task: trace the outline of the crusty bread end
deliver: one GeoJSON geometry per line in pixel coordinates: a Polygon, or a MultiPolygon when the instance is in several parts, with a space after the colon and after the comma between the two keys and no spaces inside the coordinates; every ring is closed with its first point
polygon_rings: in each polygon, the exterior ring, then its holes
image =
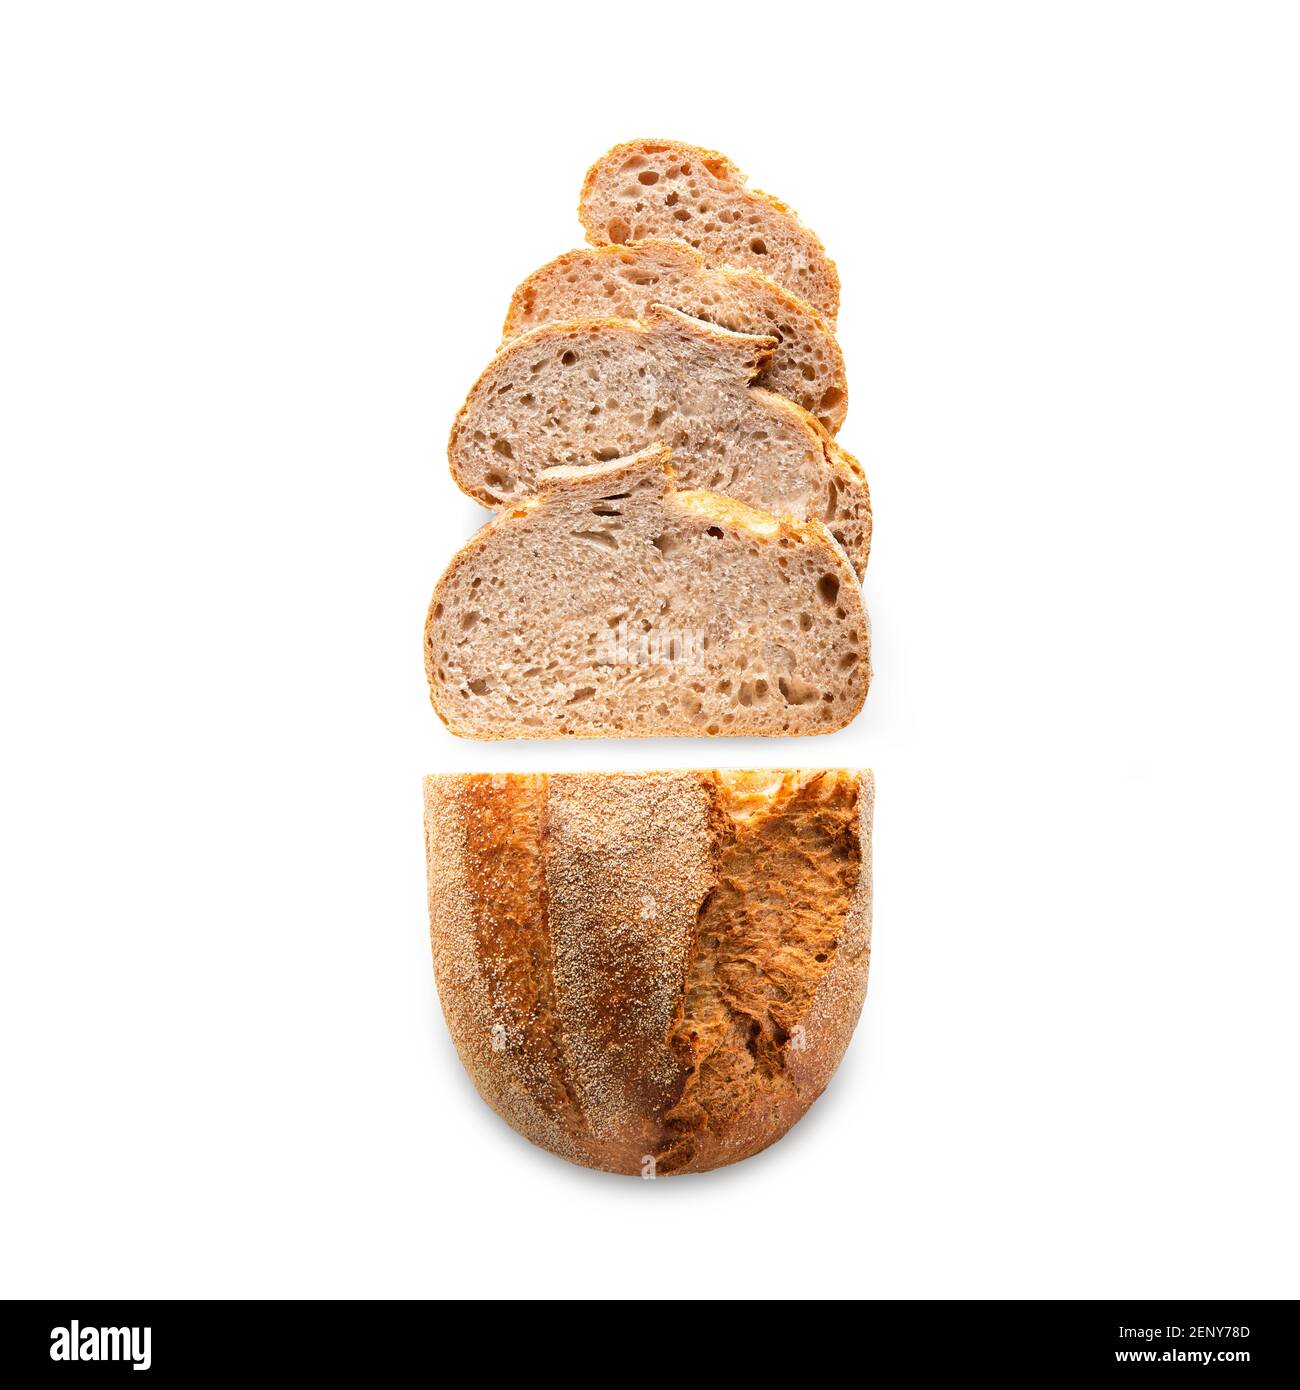
{"type": "Polygon", "coordinates": [[[847,1046],[863,1004],[870,960],[872,775],[842,769],[585,774],[433,776],[425,780],[428,893],[434,963],[442,1009],[460,1057],[483,1098],[525,1138],[574,1163],[644,1177],[701,1172],[754,1155],[784,1135],[826,1087],[847,1046]]]}

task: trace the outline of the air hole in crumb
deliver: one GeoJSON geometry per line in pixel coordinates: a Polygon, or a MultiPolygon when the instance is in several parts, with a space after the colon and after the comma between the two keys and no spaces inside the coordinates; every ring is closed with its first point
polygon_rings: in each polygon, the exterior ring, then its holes
{"type": "Polygon", "coordinates": [[[817,584],[817,592],[822,601],[830,606],[835,604],[839,593],[840,583],[839,578],[832,574],[822,575],[817,584]]]}
{"type": "Polygon", "coordinates": [[[798,706],[815,702],[818,698],[818,692],[813,688],[802,683],[792,676],[788,678],[783,676],[778,679],[778,689],[788,704],[798,706]]]}
{"type": "Polygon", "coordinates": [[[765,242],[760,238],[753,238],[750,243],[750,248],[752,252],[758,255],[764,255],[768,252],[765,242]]]}
{"type": "Polygon", "coordinates": [[[719,527],[713,526],[709,526],[706,531],[707,535],[714,538],[722,538],[724,533],[719,527]]]}
{"type": "Polygon", "coordinates": [[[610,551],[616,551],[619,543],[611,533],[604,531],[595,531],[577,530],[572,533],[575,538],[610,551]]]}
{"type": "Polygon", "coordinates": [[[490,693],[491,687],[490,681],[486,678],[478,678],[469,682],[469,689],[476,695],[483,696],[490,693]]]}
{"type": "Polygon", "coordinates": [[[493,451],[498,454],[508,459],[513,459],[513,452],[512,447],[508,440],[498,439],[493,443],[493,451]]]}
{"type": "Polygon", "coordinates": [[[607,233],[611,242],[618,244],[626,242],[629,238],[631,230],[627,222],[621,219],[614,219],[608,223],[607,233]]]}
{"type": "Polygon", "coordinates": [[[560,355],[559,361],[564,365],[570,366],[576,363],[578,359],[576,353],[571,350],[567,350],[560,355]]]}
{"type": "Polygon", "coordinates": [[[653,170],[646,170],[638,175],[638,180],[641,184],[649,186],[658,182],[660,176],[658,172],[653,170]]]}

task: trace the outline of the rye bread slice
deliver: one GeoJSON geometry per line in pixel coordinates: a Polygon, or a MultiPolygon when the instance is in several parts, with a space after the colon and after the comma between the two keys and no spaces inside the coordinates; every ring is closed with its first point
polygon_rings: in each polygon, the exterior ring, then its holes
{"type": "Polygon", "coordinates": [[[491,522],[458,554],[436,587],[426,627],[426,665],[434,708],[455,734],[482,739],[675,735],[797,735],[829,732],[847,724],[861,708],[869,682],[869,628],[858,585],[844,553],[821,524],[781,521],[714,493],[675,490],[669,449],[658,446],[621,461],[548,470],[541,476],[539,497],[491,522]]]}
{"type": "Polygon", "coordinates": [[[837,269],[814,233],[780,200],[747,186],[746,176],[728,159],[717,152],[674,141],[637,140],[615,146],[587,171],[578,211],[588,239],[595,245],[626,244],[653,238],[681,239],[699,250],[711,264],[728,264],[757,269],[815,307],[833,326],[838,312],[840,285],[837,269]]]}
{"type": "Polygon", "coordinates": [[[660,303],[734,332],[770,336],[778,340],[770,361],[755,382],[801,405],[834,435],[843,424],[849,403],[843,356],[831,328],[813,307],[758,270],[709,266],[699,251],[680,241],[649,240],[630,245],[577,249],[561,255],[529,276],[514,292],[502,335],[507,341],[548,322],[600,317],[641,318],[652,303],[660,303]]]}
{"type": "Polygon", "coordinates": [[[618,459],[657,442],[671,446],[679,485],[719,492],[776,516],[824,522],[844,547],[859,574],[865,569],[870,542],[870,501],[863,469],[808,412],[784,397],[749,384],[771,363],[775,339],[734,333],[654,303],[639,320],[601,319],[545,324],[505,345],[473,387],[453,426],[447,452],[453,476],[461,488],[489,507],[502,507],[531,496],[543,468],[618,459]]]}

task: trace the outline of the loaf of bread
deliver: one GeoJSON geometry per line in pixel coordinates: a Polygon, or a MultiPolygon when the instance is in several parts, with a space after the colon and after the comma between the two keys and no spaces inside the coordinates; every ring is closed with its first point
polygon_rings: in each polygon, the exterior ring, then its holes
{"type": "Polygon", "coordinates": [[[830,732],[848,723],[861,708],[869,681],[869,628],[855,576],[843,552],[820,523],[783,522],[713,493],[675,491],[668,448],[661,447],[608,463],[546,470],[540,477],[540,497],[486,525],[458,555],[436,587],[426,627],[426,665],[434,708],[454,733],[480,739],[678,735],[792,735],[830,732]]]}
{"type": "Polygon", "coordinates": [[[578,249],[560,256],[529,276],[515,291],[505,322],[504,337],[510,339],[548,322],[604,317],[640,319],[655,302],[738,333],[770,336],[777,341],[768,365],[760,371],[755,384],[791,399],[817,418],[828,431],[836,434],[845,419],[848,397],[843,357],[832,330],[813,308],[763,273],[727,266],[709,267],[700,253],[684,242],[649,240],[631,245],[578,249]]]}
{"type": "Polygon", "coordinates": [[[813,416],[785,397],[749,385],[770,360],[776,344],[773,338],[736,334],[659,305],[651,305],[641,321],[605,319],[546,324],[506,344],[473,387],[453,426],[448,457],[457,484],[490,508],[532,496],[543,468],[609,460],[660,442],[671,445],[680,486],[715,490],[778,516],[825,521],[861,574],[867,559],[870,507],[866,481],[858,462],[840,448],[813,416]]]}
{"type": "Polygon", "coordinates": [[[821,1093],[843,1055],[861,1010],[867,982],[871,924],[871,821],[874,787],[870,772],[802,770],[430,776],[425,783],[428,892],[434,965],[442,1010],[461,1059],[484,1100],[525,1138],[577,1164],[646,1177],[709,1170],[753,1155],[783,1136],[821,1093]]]}
{"type": "Polygon", "coordinates": [[[817,237],[779,200],[746,186],[746,177],[722,154],[679,142],[638,140],[617,145],[589,169],[580,195],[579,214],[589,240],[595,245],[632,243],[652,238],[681,239],[699,250],[709,263],[758,269],[813,306],[833,327],[839,307],[839,274],[817,237]]]}

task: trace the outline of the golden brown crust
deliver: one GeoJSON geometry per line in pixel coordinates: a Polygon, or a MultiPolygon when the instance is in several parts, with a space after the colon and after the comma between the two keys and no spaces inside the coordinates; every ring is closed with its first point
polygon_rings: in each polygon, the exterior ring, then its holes
{"type": "Polygon", "coordinates": [[[521,775],[505,779],[488,776],[425,779],[425,824],[433,957],[446,1020],[456,1048],[486,1102],[516,1129],[557,1152],[569,1144],[577,1111],[567,1093],[567,1070],[557,1061],[544,878],[543,874],[545,778],[521,775]]]}
{"type": "Polygon", "coordinates": [[[548,779],[552,834],[547,846],[546,877],[555,906],[551,919],[567,1059],[582,1112],[582,1128],[595,1152],[624,1171],[637,1171],[658,1137],[654,1118],[671,1104],[678,1073],[665,1039],[673,1017],[700,896],[709,879],[708,843],[701,831],[709,801],[696,780],[669,774],[556,775],[548,779]]]}
{"type": "Polygon", "coordinates": [[[529,1140],[576,1163],[629,1174],[702,1172],[757,1152],[783,1135],[823,1090],[847,1046],[862,1005],[869,964],[871,773],[795,770],[429,777],[425,783],[431,933],[440,999],[457,1050],[483,1098],[529,1140]]]}

